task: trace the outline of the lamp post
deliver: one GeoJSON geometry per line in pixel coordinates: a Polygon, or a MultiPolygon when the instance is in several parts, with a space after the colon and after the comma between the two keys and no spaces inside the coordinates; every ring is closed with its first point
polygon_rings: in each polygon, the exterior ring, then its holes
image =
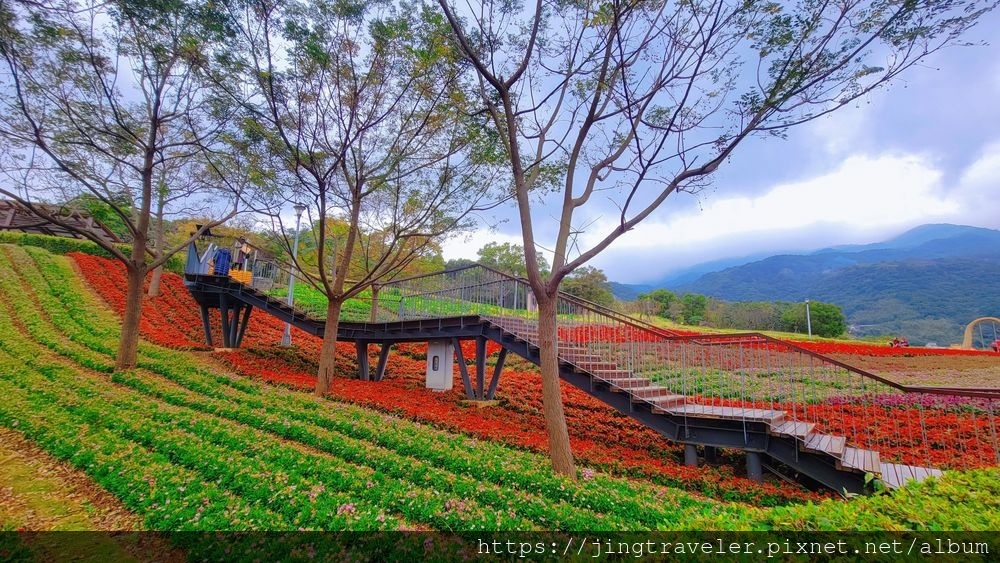
{"type": "Polygon", "coordinates": [[[807,325],[807,331],[809,336],[812,337],[811,326],[811,320],[809,304],[809,300],[807,298],[805,301],[805,305],[807,325]]]}
{"type": "MultiPolygon", "coordinates": [[[[287,297],[287,304],[292,308],[294,300],[294,288],[297,251],[299,245],[300,225],[301,217],[307,206],[300,203],[294,203],[293,208],[296,214],[296,224],[293,248],[292,253],[293,262],[290,270],[287,297]]],[[[282,338],[281,345],[287,347],[291,345],[291,324],[286,322],[284,332],[282,338]]]]}

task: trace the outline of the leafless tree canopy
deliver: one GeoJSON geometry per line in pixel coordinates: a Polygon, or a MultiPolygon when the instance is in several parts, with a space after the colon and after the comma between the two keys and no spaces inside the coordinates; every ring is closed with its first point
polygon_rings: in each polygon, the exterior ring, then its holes
{"type": "Polygon", "coordinates": [[[225,149],[227,128],[232,114],[224,99],[214,95],[205,74],[223,43],[219,18],[209,4],[177,2],[167,4],[141,1],[105,2],[63,0],[49,3],[0,2],[0,55],[4,64],[0,79],[0,136],[5,140],[0,158],[0,171],[5,179],[0,194],[15,199],[45,219],[69,229],[70,224],[35,203],[51,201],[62,204],[83,199],[97,200],[119,218],[131,242],[131,251],[110,244],[87,231],[81,231],[127,266],[127,294],[116,367],[123,369],[135,366],[143,284],[147,272],[161,265],[186,244],[163,249],[162,228],[151,233],[155,212],[160,228],[164,216],[181,205],[211,208],[216,219],[206,222],[205,229],[218,224],[237,213],[237,201],[247,182],[241,162],[225,149]],[[159,244],[149,245],[152,236],[159,244]]]}
{"type": "Polygon", "coordinates": [[[955,42],[997,0],[803,0],[784,2],[765,0],[696,0],[677,2],[658,0],[537,0],[529,5],[510,0],[458,3],[438,0],[457,41],[478,77],[479,92],[509,159],[522,231],[528,278],[539,303],[539,331],[543,401],[553,469],[572,477],[575,472],[559,387],[556,299],[561,281],[648,217],[674,192],[700,190],[737,147],[752,136],[775,134],[840,108],[886,83],[940,47],[955,42]],[[552,273],[546,277],[536,265],[536,228],[554,216],[559,228],[550,248],[554,249],[552,273]],[[556,209],[532,213],[532,193],[550,190],[561,203],[556,209]],[[616,220],[601,225],[594,210],[597,200],[609,199],[617,208],[616,220]],[[578,235],[597,224],[596,242],[585,248],[578,235]]]}
{"type": "Polygon", "coordinates": [[[330,296],[348,298],[382,278],[392,276],[448,234],[467,228],[476,214],[497,204],[496,192],[506,187],[495,163],[487,162],[476,151],[478,125],[470,116],[470,98],[464,90],[461,57],[446,43],[440,17],[418,7],[381,3],[352,6],[319,2],[254,2],[230,15],[240,31],[244,82],[231,91],[250,110],[246,124],[247,149],[268,163],[280,188],[269,206],[289,210],[295,201],[307,205],[312,248],[318,253],[313,264],[299,263],[307,280],[330,296]],[[342,287],[347,276],[353,279],[349,288],[342,287]]]}
{"type": "MultiPolygon", "coordinates": [[[[0,193],[29,204],[40,202],[70,203],[83,195],[100,200],[119,216],[132,241],[150,238],[151,213],[162,200],[165,215],[193,211],[222,218],[233,215],[238,194],[246,185],[234,172],[237,168],[223,147],[222,136],[229,123],[229,112],[207,88],[203,75],[213,49],[212,38],[196,6],[181,5],[170,11],[141,3],[62,2],[25,6],[18,3],[3,4],[0,51],[4,64],[0,110],[0,135],[7,141],[0,157],[0,169],[6,179],[0,193]]],[[[151,257],[150,268],[169,258],[170,252],[151,257]]],[[[126,263],[131,259],[118,249],[107,249],[126,263]]]]}
{"type": "Polygon", "coordinates": [[[540,0],[526,5],[505,0],[459,5],[439,0],[480,80],[480,90],[512,161],[524,229],[532,235],[529,192],[541,187],[561,193],[560,230],[554,242],[555,257],[550,287],[650,215],[672,192],[700,190],[737,146],[753,135],[775,134],[840,108],[888,82],[935,50],[957,41],[982,13],[996,6],[995,0],[933,1],[806,0],[794,2],[712,0],[688,2],[617,0],[606,2],[540,0]],[[598,199],[613,201],[619,210],[616,225],[593,246],[571,253],[576,235],[584,229],[585,210],[598,199]]]}

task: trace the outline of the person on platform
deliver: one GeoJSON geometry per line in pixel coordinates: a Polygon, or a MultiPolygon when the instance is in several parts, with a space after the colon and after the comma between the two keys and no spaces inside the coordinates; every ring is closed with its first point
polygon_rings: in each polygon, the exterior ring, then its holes
{"type": "Polygon", "coordinates": [[[240,236],[234,244],[233,254],[234,258],[233,266],[235,270],[243,271],[251,253],[251,248],[246,239],[247,238],[240,236]]]}

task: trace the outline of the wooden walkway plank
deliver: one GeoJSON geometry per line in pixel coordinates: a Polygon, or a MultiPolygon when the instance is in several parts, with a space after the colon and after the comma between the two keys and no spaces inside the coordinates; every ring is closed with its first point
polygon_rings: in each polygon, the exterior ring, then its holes
{"type": "Polygon", "coordinates": [[[813,432],[805,437],[803,445],[805,449],[825,452],[837,458],[841,458],[843,453],[846,442],[846,438],[840,436],[836,436],[825,434],[818,432],[813,432]]]}
{"type": "Polygon", "coordinates": [[[681,406],[669,409],[670,414],[738,420],[747,420],[773,422],[781,421],[785,415],[785,411],[708,405],[692,404],[686,404],[681,406]]]}
{"type": "Polygon", "coordinates": [[[883,474],[878,452],[872,450],[850,447],[845,447],[840,463],[844,467],[858,470],[879,475],[883,474]]]}
{"type": "Polygon", "coordinates": [[[896,488],[904,486],[908,481],[913,480],[919,482],[931,476],[939,476],[944,473],[938,469],[893,463],[886,463],[882,462],[881,467],[882,481],[890,488],[896,488]]]}
{"type": "Polygon", "coordinates": [[[812,433],[816,426],[815,423],[796,421],[784,421],[771,427],[771,434],[787,435],[799,438],[803,438],[812,433]]]}
{"type": "Polygon", "coordinates": [[[600,377],[615,387],[624,390],[639,388],[651,387],[652,383],[649,379],[644,378],[628,377],[605,378],[600,377]]]}
{"type": "MultiPolygon", "coordinates": [[[[800,447],[815,454],[830,456],[839,470],[856,473],[863,472],[878,475],[888,488],[899,488],[912,479],[917,481],[943,474],[937,469],[894,463],[882,463],[878,452],[862,448],[848,446],[846,437],[815,431],[818,423],[788,418],[791,414],[783,410],[688,403],[688,397],[676,393],[628,370],[620,369],[614,361],[602,356],[592,347],[571,343],[559,346],[559,360],[580,372],[587,373],[595,380],[600,380],[610,385],[612,391],[627,393],[632,403],[644,403],[651,406],[650,413],[695,418],[769,423],[768,432],[774,436],[791,438],[798,442],[800,447]]],[[[520,322],[500,327],[520,340],[537,339],[537,328],[530,323],[520,322]]]]}
{"type": "Polygon", "coordinates": [[[653,405],[652,412],[655,414],[663,414],[668,413],[669,409],[675,407],[675,406],[684,404],[687,399],[684,395],[662,395],[656,397],[641,399],[643,398],[634,398],[633,401],[638,400],[649,403],[653,405]]]}

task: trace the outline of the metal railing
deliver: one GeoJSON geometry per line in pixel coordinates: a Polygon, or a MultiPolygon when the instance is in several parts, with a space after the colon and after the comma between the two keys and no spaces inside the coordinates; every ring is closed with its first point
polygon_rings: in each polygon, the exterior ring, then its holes
{"type": "MultiPolygon", "coordinates": [[[[771,425],[804,442],[822,434],[846,438],[846,447],[877,451],[880,462],[939,468],[961,468],[1000,465],[996,414],[1000,408],[1000,388],[963,389],[907,386],[802,347],[758,333],[681,335],[567,294],[560,294],[557,301],[558,343],[561,360],[574,364],[654,407],[661,406],[664,396],[684,396],[684,404],[713,406],[733,418],[771,416],[775,410],[785,414],[771,421],[771,425]]],[[[374,307],[377,320],[386,321],[470,315],[477,315],[537,346],[537,308],[528,282],[478,264],[443,272],[408,278],[380,285],[374,307]]]]}

